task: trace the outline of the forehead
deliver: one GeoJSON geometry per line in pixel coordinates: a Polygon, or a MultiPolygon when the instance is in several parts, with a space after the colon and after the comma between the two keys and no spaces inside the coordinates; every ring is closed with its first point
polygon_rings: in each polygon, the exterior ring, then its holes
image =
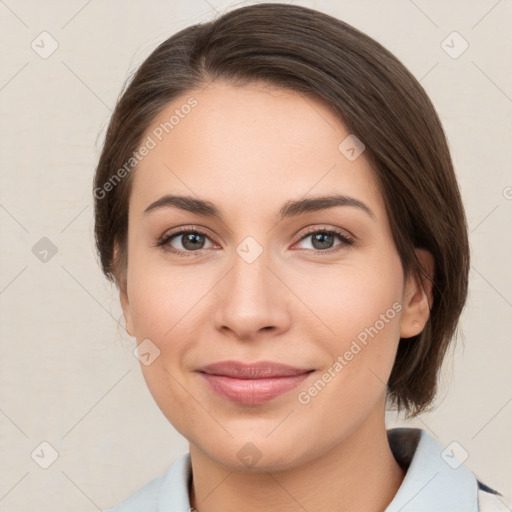
{"type": "Polygon", "coordinates": [[[224,209],[245,207],[250,208],[277,210],[285,201],[311,195],[343,194],[352,196],[372,205],[372,210],[381,215],[384,207],[372,170],[364,154],[353,160],[344,152],[353,137],[335,113],[322,100],[273,86],[254,84],[236,86],[221,82],[216,82],[203,89],[191,90],[168,104],[153,121],[146,131],[143,140],[150,149],[136,167],[129,207],[141,212],[149,204],[165,194],[179,194],[207,198],[224,209]]]}

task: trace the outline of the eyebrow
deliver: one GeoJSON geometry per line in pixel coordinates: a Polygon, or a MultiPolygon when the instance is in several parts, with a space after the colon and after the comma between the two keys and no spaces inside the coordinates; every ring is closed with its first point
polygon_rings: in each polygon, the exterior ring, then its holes
{"type": "MultiPolygon", "coordinates": [[[[280,220],[311,212],[319,211],[339,206],[346,206],[358,208],[363,211],[374,220],[376,219],[374,212],[363,202],[355,198],[344,195],[329,195],[327,196],[320,196],[287,201],[279,211],[280,220]]],[[[168,194],[151,203],[144,211],[144,215],[161,208],[173,207],[199,215],[218,218],[223,220],[222,214],[219,208],[213,203],[209,201],[195,198],[190,196],[174,195],[168,194]]]]}

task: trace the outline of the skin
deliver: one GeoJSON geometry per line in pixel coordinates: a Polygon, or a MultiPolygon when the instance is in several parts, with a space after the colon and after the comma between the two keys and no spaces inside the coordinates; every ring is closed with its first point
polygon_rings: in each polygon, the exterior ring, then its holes
{"type": "MultiPolygon", "coordinates": [[[[405,280],[381,196],[365,154],[350,162],[337,148],[349,132],[324,102],[293,92],[259,84],[236,86],[214,81],[208,88],[193,90],[169,104],[147,129],[146,136],[193,95],[199,104],[137,165],[129,203],[127,287],[119,292],[128,332],[138,343],[149,338],[161,352],[149,366],[140,364],[149,389],[166,418],[189,441],[194,484],[189,489],[192,507],[201,512],[296,510],[381,512],[392,500],[405,476],[389,449],[384,421],[386,388],[400,337],[407,338],[419,333],[427,321],[432,297],[429,281],[405,280]],[[211,390],[195,370],[207,364],[232,359],[247,362],[267,360],[315,370],[300,386],[262,405],[242,405],[226,400],[211,390]],[[403,307],[308,404],[300,404],[296,396],[317,381],[350,346],[357,335],[376,322],[396,302],[403,307]],[[285,201],[335,193],[345,194],[361,200],[373,211],[375,219],[356,207],[340,206],[280,220],[276,214],[285,201]],[[164,194],[185,194],[213,202],[222,212],[222,220],[165,206],[144,216],[144,209],[164,194]],[[166,244],[187,254],[184,258],[155,246],[160,237],[181,226],[196,227],[208,233],[198,252],[183,244],[182,234],[166,244]],[[338,228],[355,239],[354,245],[345,245],[335,234],[330,246],[319,246],[304,230],[309,227],[338,228]],[[249,264],[235,250],[247,236],[252,236],[263,250],[260,256],[249,264]],[[236,454],[250,441],[262,457],[250,468],[236,454]]],[[[417,254],[431,276],[433,271],[432,255],[418,248],[417,254]]]]}

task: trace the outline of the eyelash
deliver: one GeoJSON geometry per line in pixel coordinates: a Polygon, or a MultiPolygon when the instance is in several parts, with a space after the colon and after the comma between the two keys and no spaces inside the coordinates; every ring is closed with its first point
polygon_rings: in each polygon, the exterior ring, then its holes
{"type": "MultiPolygon", "coordinates": [[[[179,235],[188,234],[198,234],[210,238],[207,233],[196,228],[184,228],[178,231],[169,233],[160,238],[155,245],[168,253],[172,253],[182,257],[192,257],[196,254],[200,255],[205,249],[201,249],[194,251],[183,251],[175,249],[171,247],[167,247],[167,245],[171,240],[179,235]]],[[[305,234],[297,241],[300,242],[311,235],[319,233],[338,236],[342,243],[332,248],[324,250],[314,249],[305,249],[308,251],[312,251],[316,253],[325,253],[332,254],[337,252],[348,246],[354,245],[355,241],[352,237],[350,237],[340,230],[334,228],[324,229],[314,227],[307,230],[305,234]]]]}

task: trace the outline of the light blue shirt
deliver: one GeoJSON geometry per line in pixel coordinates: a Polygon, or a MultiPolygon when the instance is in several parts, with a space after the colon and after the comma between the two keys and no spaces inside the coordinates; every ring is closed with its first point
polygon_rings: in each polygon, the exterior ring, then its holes
{"type": "MultiPolygon", "coordinates": [[[[396,428],[387,431],[390,447],[396,460],[406,471],[405,477],[393,500],[387,507],[385,512],[474,512],[512,510],[502,505],[510,502],[499,493],[479,481],[471,471],[457,460],[452,450],[445,448],[424,430],[413,428],[396,428]]],[[[190,512],[192,509],[189,501],[188,486],[192,476],[190,454],[186,453],[174,462],[166,472],[151,481],[113,508],[105,512],[190,512]]]]}

